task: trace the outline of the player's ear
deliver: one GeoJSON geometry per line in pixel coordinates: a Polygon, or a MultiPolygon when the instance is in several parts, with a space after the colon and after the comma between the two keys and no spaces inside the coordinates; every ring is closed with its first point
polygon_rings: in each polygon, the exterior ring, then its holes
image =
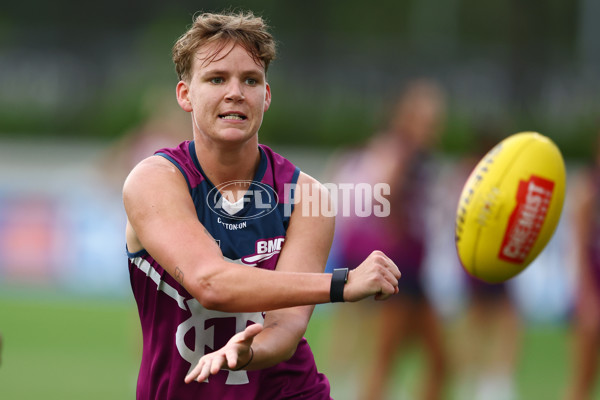
{"type": "Polygon", "coordinates": [[[189,92],[189,87],[185,81],[182,80],[178,82],[176,89],[177,100],[180,106],[184,111],[191,112],[193,109],[192,104],[189,97],[190,93],[189,92]]]}
{"type": "Polygon", "coordinates": [[[271,91],[270,86],[267,82],[266,84],[266,90],[264,108],[264,112],[265,112],[269,109],[271,101],[271,91]]]}

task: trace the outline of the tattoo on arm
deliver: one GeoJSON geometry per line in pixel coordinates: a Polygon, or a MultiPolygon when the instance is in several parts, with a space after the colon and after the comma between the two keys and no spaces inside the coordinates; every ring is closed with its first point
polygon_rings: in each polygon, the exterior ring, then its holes
{"type": "Polygon", "coordinates": [[[176,267],[175,270],[175,276],[174,276],[177,282],[179,282],[182,286],[183,284],[184,278],[184,274],[182,270],[178,267],[176,267]]]}

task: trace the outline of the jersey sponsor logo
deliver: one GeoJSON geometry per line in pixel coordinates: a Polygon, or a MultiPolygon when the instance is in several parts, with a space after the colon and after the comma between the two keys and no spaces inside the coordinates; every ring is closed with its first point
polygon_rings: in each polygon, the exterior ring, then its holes
{"type": "Polygon", "coordinates": [[[243,257],[242,260],[245,264],[255,265],[259,262],[267,260],[280,253],[285,237],[280,236],[273,238],[267,239],[263,239],[256,241],[254,254],[243,257]]]}
{"type": "MultiPolygon", "coordinates": [[[[263,217],[274,211],[279,201],[277,194],[271,186],[258,181],[238,180],[226,182],[211,189],[206,196],[206,202],[209,208],[217,215],[228,219],[239,220],[250,220],[263,217]],[[241,199],[243,204],[240,209],[232,210],[232,207],[224,204],[230,199],[241,199]],[[248,204],[253,205],[240,215],[236,215],[241,209],[245,209],[248,204]]],[[[228,224],[233,226],[235,224],[228,224]]]]}
{"type": "Polygon", "coordinates": [[[522,263],[528,256],[539,235],[547,214],[550,201],[551,201],[554,187],[554,182],[534,175],[532,175],[528,181],[520,181],[516,196],[517,204],[509,219],[508,224],[498,257],[503,260],[515,263],[522,263]]]}
{"type": "Polygon", "coordinates": [[[217,217],[217,222],[222,225],[225,229],[230,230],[239,230],[243,229],[247,227],[247,221],[243,221],[239,223],[227,223],[222,220],[221,217],[217,217]]]}

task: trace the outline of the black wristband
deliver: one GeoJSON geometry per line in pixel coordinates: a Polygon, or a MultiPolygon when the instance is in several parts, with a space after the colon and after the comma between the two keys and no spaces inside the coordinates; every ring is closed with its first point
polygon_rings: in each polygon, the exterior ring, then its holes
{"type": "Polygon", "coordinates": [[[347,281],[349,271],[348,268],[333,269],[330,290],[330,302],[344,302],[343,293],[345,284],[347,281]]]}

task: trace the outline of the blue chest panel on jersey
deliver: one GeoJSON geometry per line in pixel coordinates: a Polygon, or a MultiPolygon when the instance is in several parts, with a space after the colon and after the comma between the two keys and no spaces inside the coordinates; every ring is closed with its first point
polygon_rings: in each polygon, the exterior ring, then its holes
{"type": "Polygon", "coordinates": [[[266,147],[260,146],[260,163],[254,178],[249,187],[247,181],[237,181],[227,182],[216,187],[207,179],[196,156],[193,140],[188,146],[187,154],[159,152],[157,154],[167,158],[177,166],[186,178],[199,220],[218,243],[224,256],[233,261],[241,261],[245,264],[271,268],[275,265],[261,265],[261,263],[277,255],[284,241],[292,207],[289,201],[293,196],[293,185],[297,180],[300,170],[284,159],[286,163],[273,163],[273,155],[280,158],[266,147]],[[240,190],[244,190],[241,209],[236,212],[228,211],[225,203],[229,193],[236,193],[240,190]],[[183,163],[180,157],[186,155],[192,158],[194,171],[191,163],[183,163]]]}

